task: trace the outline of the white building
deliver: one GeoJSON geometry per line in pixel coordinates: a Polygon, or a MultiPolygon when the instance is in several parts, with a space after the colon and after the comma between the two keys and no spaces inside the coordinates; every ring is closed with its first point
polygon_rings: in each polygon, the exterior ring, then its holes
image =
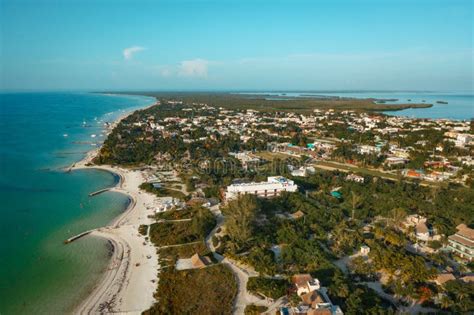
{"type": "Polygon", "coordinates": [[[307,167],[303,166],[298,169],[292,169],[291,171],[291,175],[297,177],[305,177],[311,174],[314,174],[315,172],[315,168],[311,166],[307,167]]]}
{"type": "Polygon", "coordinates": [[[260,159],[252,155],[251,156],[251,152],[240,152],[236,153],[229,153],[229,155],[233,156],[240,161],[244,169],[249,169],[247,168],[251,165],[258,165],[258,164],[260,161],[260,159]]]}
{"type": "Polygon", "coordinates": [[[268,177],[267,182],[257,182],[237,184],[233,184],[227,187],[225,195],[225,199],[228,200],[234,199],[243,194],[253,194],[259,197],[265,197],[263,198],[273,197],[278,195],[284,191],[292,192],[296,192],[298,187],[293,181],[280,176],[273,177],[268,177]]]}
{"type": "Polygon", "coordinates": [[[359,183],[364,183],[365,180],[364,177],[356,175],[357,174],[350,174],[346,176],[345,180],[347,181],[351,181],[359,183]]]}
{"type": "Polygon", "coordinates": [[[178,199],[171,197],[161,197],[157,199],[155,212],[158,213],[170,210],[174,208],[178,208],[183,206],[183,203],[178,199]]]}
{"type": "Polygon", "coordinates": [[[470,228],[464,224],[460,224],[455,228],[459,231],[456,234],[449,236],[448,241],[449,242],[448,249],[462,257],[470,261],[474,260],[474,229],[470,228]]]}

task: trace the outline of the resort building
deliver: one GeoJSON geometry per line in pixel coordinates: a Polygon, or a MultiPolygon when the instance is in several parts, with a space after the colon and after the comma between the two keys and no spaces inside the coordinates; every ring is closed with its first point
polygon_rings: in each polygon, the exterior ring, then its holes
{"type": "Polygon", "coordinates": [[[267,182],[255,182],[249,183],[233,184],[227,187],[225,194],[225,199],[230,200],[234,199],[243,194],[253,194],[259,197],[267,198],[277,196],[285,191],[292,192],[296,192],[298,187],[293,181],[281,176],[277,176],[273,177],[268,177],[267,182]]]}
{"type": "Polygon", "coordinates": [[[458,231],[456,234],[449,236],[448,241],[449,242],[448,249],[462,258],[472,261],[474,258],[474,229],[469,228],[465,224],[461,224],[456,227],[458,231]]]}

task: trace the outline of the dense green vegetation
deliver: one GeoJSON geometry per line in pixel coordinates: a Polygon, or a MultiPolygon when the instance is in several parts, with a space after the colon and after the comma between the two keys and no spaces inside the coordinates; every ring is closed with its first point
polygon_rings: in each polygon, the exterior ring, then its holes
{"type": "Polygon", "coordinates": [[[150,238],[153,243],[159,246],[180,244],[194,242],[204,239],[207,235],[214,227],[216,223],[214,215],[207,209],[200,207],[196,207],[194,210],[194,214],[191,221],[171,222],[159,222],[151,224],[150,233],[150,238]]]}
{"type": "MultiPolygon", "coordinates": [[[[247,287],[250,292],[276,299],[290,291],[289,277],[298,273],[309,273],[329,289],[330,298],[348,314],[392,314],[396,308],[365,285],[366,281],[383,283],[383,290],[404,303],[420,302],[431,306],[437,293],[445,293],[443,308],[452,312],[472,311],[472,286],[457,282],[449,283],[442,289],[429,282],[454,258],[443,252],[424,256],[412,254],[406,249],[412,236],[400,229],[401,223],[408,214],[424,215],[439,234],[452,235],[459,223],[474,226],[474,189],[454,183],[425,186],[415,180],[408,182],[394,171],[389,181],[375,176],[375,166],[381,172],[389,168],[383,163],[391,144],[412,148],[408,167],[420,168],[440,146],[452,156],[470,154],[467,150],[454,147],[444,139],[445,128],[418,128],[413,132],[375,134],[371,131],[359,132],[342,121],[335,123],[330,121],[309,136],[341,139],[332,155],[333,163],[350,161],[366,171],[363,183],[347,181],[347,173],[335,171],[318,171],[311,176],[293,178],[300,188],[297,193],[285,193],[272,199],[260,199],[247,194],[220,206],[225,224],[211,240],[218,253],[254,268],[261,276],[249,279],[247,287]],[[348,273],[338,264],[359,250],[363,244],[371,248],[369,256],[351,259],[348,273]],[[356,151],[359,144],[382,146],[381,154],[361,154],[356,151]],[[304,215],[295,220],[289,215],[298,211],[304,215]],[[277,274],[282,276],[281,281],[274,278],[277,274]],[[341,195],[334,197],[334,190],[341,195]]],[[[223,189],[235,181],[261,181],[272,175],[292,176],[287,165],[299,165],[310,160],[309,156],[294,157],[281,153],[274,155],[268,151],[266,145],[271,142],[287,142],[304,147],[310,141],[303,127],[291,121],[282,124],[260,114],[241,112],[228,116],[216,109],[190,103],[202,103],[236,109],[259,109],[272,112],[271,116],[288,118],[281,111],[310,113],[314,108],[356,109],[371,110],[390,105],[374,105],[373,100],[321,99],[268,101],[254,96],[245,96],[220,93],[186,94],[155,94],[162,102],[160,106],[137,112],[123,120],[108,137],[95,162],[131,166],[152,165],[176,170],[189,195],[182,194],[177,184],[155,189],[152,184],[143,184],[141,188],[158,196],[169,196],[197,202],[204,197],[221,198],[223,189]],[[258,115],[260,124],[249,133],[238,131],[238,124],[218,130],[212,119],[219,118],[219,127],[233,120],[240,121],[244,115],[258,115]],[[266,159],[255,168],[246,168],[229,152],[254,151],[266,159]],[[167,100],[184,100],[184,104],[168,103],[167,100]]],[[[173,267],[177,259],[209,254],[203,240],[217,223],[209,209],[198,206],[183,209],[156,214],[157,223],[151,225],[149,238],[159,247],[161,270],[159,290],[156,294],[158,302],[149,313],[224,314],[230,312],[236,285],[223,265],[197,270],[177,272],[173,267]],[[183,245],[178,247],[166,247],[166,245],[183,245]],[[178,223],[167,220],[184,220],[178,223]],[[217,302],[223,297],[222,306],[217,302]]],[[[446,242],[446,238],[427,244],[433,248],[441,248],[446,242]]],[[[246,314],[254,314],[260,310],[255,305],[246,307],[246,314]]],[[[469,168],[452,161],[461,168],[461,174],[469,174],[469,168]]],[[[288,298],[292,304],[298,304],[300,299],[290,294],[288,298]]],[[[382,122],[378,127],[382,128],[388,125],[382,122]]],[[[142,226],[139,233],[148,231],[142,226]]],[[[409,124],[403,130],[412,129],[409,124]]],[[[342,116],[334,116],[334,121],[342,116]]]]}
{"type": "Polygon", "coordinates": [[[442,307],[454,313],[463,313],[470,312],[474,311],[474,282],[466,282],[458,280],[454,280],[446,283],[444,287],[445,289],[446,296],[443,297],[442,302],[442,307]]]}
{"type": "Polygon", "coordinates": [[[188,219],[192,218],[194,213],[195,213],[196,209],[194,208],[188,207],[190,208],[178,209],[174,209],[167,211],[162,212],[155,214],[155,218],[158,220],[177,220],[188,219]]]}
{"type": "Polygon", "coordinates": [[[144,312],[144,314],[200,314],[219,315],[232,313],[233,301],[237,291],[237,286],[234,280],[234,276],[230,270],[224,265],[216,265],[202,269],[198,269],[181,271],[169,270],[160,273],[160,277],[158,289],[155,295],[158,302],[150,309],[144,312]]]}
{"type": "MultiPolygon", "coordinates": [[[[298,179],[298,184],[307,189],[315,190],[316,192],[311,194],[310,199],[317,206],[329,209],[337,208],[347,216],[351,216],[354,207],[355,219],[365,220],[381,216],[391,218],[395,209],[403,209],[406,214],[417,213],[426,216],[440,232],[449,235],[454,233],[457,225],[463,222],[469,225],[474,223],[474,213],[471,208],[474,203],[474,190],[466,187],[458,186],[444,187],[440,186],[428,187],[402,181],[391,181],[367,176],[364,184],[345,181],[346,174],[342,173],[322,171],[305,179],[298,179]],[[340,191],[343,196],[343,201],[336,201],[329,193],[333,187],[341,187],[340,191]],[[353,208],[352,200],[354,194],[358,201],[353,208]]],[[[329,222],[335,226],[337,222],[329,222]]],[[[401,217],[395,219],[401,220],[401,217]]]]}
{"type": "Polygon", "coordinates": [[[253,304],[249,304],[251,305],[247,305],[244,311],[244,314],[247,315],[259,315],[266,311],[268,307],[255,305],[253,304]]]}
{"type": "Polygon", "coordinates": [[[373,99],[365,99],[343,98],[336,97],[330,98],[307,97],[303,98],[294,98],[288,97],[277,99],[274,96],[267,100],[265,95],[248,95],[225,93],[216,93],[204,92],[200,93],[194,92],[127,92],[127,94],[136,94],[150,96],[160,99],[173,100],[181,100],[187,103],[204,103],[212,106],[223,107],[233,109],[251,109],[265,111],[287,111],[301,113],[305,113],[310,112],[315,109],[339,109],[376,110],[380,111],[387,110],[399,110],[409,108],[414,108],[431,107],[431,104],[399,104],[395,105],[381,104],[376,103],[373,99]]]}
{"type": "Polygon", "coordinates": [[[247,284],[247,289],[254,294],[259,295],[259,294],[273,299],[277,299],[287,294],[287,291],[289,287],[288,281],[284,279],[276,279],[261,277],[250,277],[247,284]]]}
{"type": "Polygon", "coordinates": [[[361,259],[353,262],[354,276],[371,281],[376,280],[381,270],[390,280],[385,289],[398,296],[414,299],[424,299],[428,290],[427,284],[437,274],[424,258],[407,252],[404,247],[409,239],[395,228],[408,213],[420,213],[427,216],[439,230],[449,235],[457,224],[463,222],[474,223],[474,214],[471,206],[474,195],[473,190],[463,187],[424,187],[409,183],[367,178],[364,184],[344,181],[346,174],[335,172],[319,172],[314,175],[297,180],[301,187],[313,191],[305,195],[300,193],[284,194],[274,199],[264,200],[247,195],[230,202],[222,210],[226,217],[226,235],[220,238],[219,251],[250,265],[263,275],[284,274],[289,276],[295,273],[310,273],[331,289],[330,293],[347,313],[356,314],[361,307],[374,312],[391,311],[390,304],[384,302],[371,290],[355,283],[342,275],[332,262],[338,256],[351,255],[364,244],[368,244],[372,250],[369,257],[372,261],[369,265],[361,259]],[[288,220],[282,214],[294,212],[298,209],[305,214],[303,218],[296,220],[288,220]],[[342,199],[331,197],[330,192],[333,187],[340,187],[342,199]],[[365,222],[376,222],[370,234],[362,232],[365,222]],[[277,243],[282,253],[277,258],[270,248],[277,243]],[[377,223],[377,216],[383,216],[388,219],[377,223]]]}

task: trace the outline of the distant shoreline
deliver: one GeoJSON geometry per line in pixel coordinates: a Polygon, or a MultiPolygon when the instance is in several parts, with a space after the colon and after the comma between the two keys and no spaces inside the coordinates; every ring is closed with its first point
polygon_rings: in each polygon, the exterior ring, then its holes
{"type": "MultiPolygon", "coordinates": [[[[95,229],[89,235],[106,239],[113,248],[112,256],[105,272],[97,282],[91,294],[79,304],[74,311],[81,314],[98,313],[104,305],[109,305],[107,311],[125,312],[138,309],[147,310],[154,302],[154,294],[158,280],[157,272],[158,268],[158,258],[153,244],[146,244],[143,239],[138,233],[138,225],[149,223],[144,205],[144,199],[147,193],[141,194],[138,187],[141,183],[139,172],[109,165],[97,165],[91,164],[94,158],[98,155],[100,148],[96,148],[88,152],[84,158],[70,166],[66,171],[71,171],[83,169],[91,169],[108,172],[119,178],[117,184],[109,190],[127,195],[130,202],[125,210],[104,227],[95,229]]],[[[148,108],[159,104],[156,102],[151,105],[138,109],[132,110],[122,115],[108,128],[109,133],[114,128],[124,119],[139,110],[148,108]]]]}
{"type": "Polygon", "coordinates": [[[426,103],[413,103],[391,104],[376,103],[380,98],[369,97],[367,98],[343,97],[320,94],[313,97],[298,97],[294,96],[251,93],[213,92],[163,92],[129,91],[123,92],[117,91],[101,92],[102,93],[121,95],[138,95],[159,98],[177,99],[189,102],[205,103],[211,106],[218,106],[226,108],[241,109],[253,109],[262,111],[291,111],[301,113],[309,113],[316,109],[352,110],[373,111],[381,112],[388,111],[398,111],[413,108],[430,108],[434,104],[426,103]]]}

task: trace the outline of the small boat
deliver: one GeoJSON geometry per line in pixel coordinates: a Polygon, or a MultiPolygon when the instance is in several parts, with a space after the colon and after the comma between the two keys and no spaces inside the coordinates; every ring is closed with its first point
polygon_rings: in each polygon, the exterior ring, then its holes
{"type": "Polygon", "coordinates": [[[68,134],[66,133],[62,135],[64,136],[62,137],[68,137],[68,134]]]}
{"type": "Polygon", "coordinates": [[[93,134],[92,133],[91,138],[95,138],[96,136],[96,134],[93,134]]]}

